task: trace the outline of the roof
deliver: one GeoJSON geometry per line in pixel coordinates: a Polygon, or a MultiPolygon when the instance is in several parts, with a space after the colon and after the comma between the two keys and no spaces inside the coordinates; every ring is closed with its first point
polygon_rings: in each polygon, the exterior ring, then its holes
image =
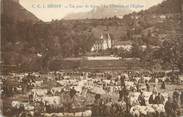
{"type": "Polygon", "coordinates": [[[106,39],[111,38],[110,34],[108,33],[102,33],[100,39],[106,39]],[[109,37],[108,38],[108,36],[109,36],[109,37]]]}

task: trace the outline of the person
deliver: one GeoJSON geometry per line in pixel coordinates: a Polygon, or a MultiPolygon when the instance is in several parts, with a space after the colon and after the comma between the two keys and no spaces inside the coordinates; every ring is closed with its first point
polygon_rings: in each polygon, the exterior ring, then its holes
{"type": "Polygon", "coordinates": [[[22,80],[22,84],[21,82],[22,88],[22,92],[25,93],[27,91],[28,87],[28,81],[27,77],[24,77],[22,80]]]}
{"type": "Polygon", "coordinates": [[[175,89],[175,91],[173,93],[173,100],[178,103],[179,99],[179,93],[177,89],[175,89]]]}
{"type": "Polygon", "coordinates": [[[92,117],[99,117],[101,114],[100,110],[101,100],[101,95],[100,94],[97,94],[96,93],[95,98],[92,109],[92,117]]]}
{"type": "Polygon", "coordinates": [[[128,92],[125,85],[119,92],[119,100],[125,99],[124,98],[126,94],[127,95],[128,92]]]}
{"type": "Polygon", "coordinates": [[[161,88],[162,89],[166,89],[165,82],[166,81],[162,81],[161,88]]]}
{"type": "Polygon", "coordinates": [[[48,89],[47,94],[48,95],[53,95],[53,93],[51,89],[48,89]]]}
{"type": "Polygon", "coordinates": [[[179,99],[180,95],[178,89],[175,89],[174,93],[173,91],[173,106],[175,110],[174,115],[177,115],[175,114],[179,111],[177,111],[180,106],[180,99],[179,101],[180,97],[179,99]]]}
{"type": "Polygon", "coordinates": [[[182,90],[180,97],[181,104],[183,107],[183,92],[182,90]]]}
{"type": "Polygon", "coordinates": [[[137,92],[140,92],[140,85],[139,81],[137,81],[136,86],[137,92]]]}
{"type": "Polygon", "coordinates": [[[150,86],[147,80],[146,81],[145,80],[146,84],[147,91],[150,91],[150,86]]]}
{"type": "Polygon", "coordinates": [[[168,97],[168,100],[166,102],[164,108],[165,106],[166,117],[174,117],[174,113],[173,104],[171,97],[168,97]]]}
{"type": "Polygon", "coordinates": [[[19,108],[20,109],[16,110],[17,114],[17,116],[23,115],[22,114],[25,110],[25,108],[23,104],[20,104],[19,108]]]}
{"type": "Polygon", "coordinates": [[[125,76],[123,75],[120,77],[121,87],[125,86],[125,76]]]}
{"type": "Polygon", "coordinates": [[[99,106],[99,108],[100,116],[104,116],[105,114],[105,110],[106,106],[105,103],[106,105],[106,100],[102,98],[100,101],[99,106]]]}
{"type": "Polygon", "coordinates": [[[161,93],[157,93],[159,94],[155,97],[155,104],[164,104],[164,100],[165,101],[164,97],[161,93]]]}
{"type": "Polygon", "coordinates": [[[19,110],[20,114],[19,112],[18,117],[31,117],[31,115],[27,110],[26,112],[25,108],[23,104],[21,104],[19,109],[21,110],[19,110]]]}
{"type": "Polygon", "coordinates": [[[172,105],[173,111],[172,113],[173,117],[176,117],[177,116],[177,112],[179,111],[177,111],[179,107],[177,100],[173,99],[172,105]]]}
{"type": "Polygon", "coordinates": [[[155,104],[156,102],[155,97],[156,99],[156,94],[154,93],[152,93],[149,99],[149,104],[155,104]]]}
{"type": "Polygon", "coordinates": [[[157,90],[156,85],[154,85],[152,91],[153,93],[157,93],[157,90]]]}
{"type": "Polygon", "coordinates": [[[146,106],[145,101],[145,97],[142,91],[141,90],[140,96],[139,94],[138,100],[141,106],[146,106]]]}
{"type": "Polygon", "coordinates": [[[65,112],[71,112],[75,109],[75,105],[76,99],[75,95],[72,94],[70,90],[70,93],[66,93],[65,96],[66,102],[65,100],[64,107],[65,112]]]}
{"type": "Polygon", "coordinates": [[[124,94],[123,90],[120,90],[119,93],[119,99],[117,100],[122,100],[124,94]]]}
{"type": "Polygon", "coordinates": [[[130,112],[131,104],[131,99],[129,93],[127,93],[124,98],[124,100],[126,104],[126,112],[129,113],[130,112]]]}
{"type": "Polygon", "coordinates": [[[29,102],[32,103],[33,101],[34,93],[32,91],[29,95],[29,102]]]}
{"type": "Polygon", "coordinates": [[[24,111],[17,117],[28,117],[28,112],[24,111]]]}
{"type": "Polygon", "coordinates": [[[156,88],[158,85],[158,80],[159,79],[155,78],[155,82],[156,88]]]}
{"type": "Polygon", "coordinates": [[[73,86],[71,90],[70,89],[70,93],[71,99],[74,95],[75,97],[76,91],[74,87],[73,86]]]}

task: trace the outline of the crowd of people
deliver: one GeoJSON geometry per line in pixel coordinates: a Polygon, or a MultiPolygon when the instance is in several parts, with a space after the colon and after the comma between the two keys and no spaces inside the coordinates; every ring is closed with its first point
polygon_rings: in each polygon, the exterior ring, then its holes
{"type": "MultiPolygon", "coordinates": [[[[160,104],[164,105],[165,113],[154,113],[153,117],[176,117],[181,115],[181,113],[179,109],[183,106],[182,104],[183,102],[183,91],[180,91],[177,89],[176,88],[171,97],[171,95],[168,96],[168,100],[165,100],[165,98],[157,88],[157,86],[153,84],[152,93],[148,99],[148,103],[147,105],[146,100],[144,95],[144,91],[143,91],[139,89],[139,85],[137,82],[136,86],[137,92],[140,92],[140,94],[138,97],[138,104],[136,105],[145,106],[146,106],[150,104],[155,105],[155,104],[160,105],[160,104]]],[[[125,107],[122,108],[125,110],[120,110],[120,106],[115,112],[116,113],[111,113],[111,116],[117,116],[115,117],[123,116],[127,116],[125,117],[131,116],[130,114],[130,110],[133,105],[131,102],[130,98],[130,91],[126,89],[125,82],[125,78],[123,75],[120,80],[121,82],[122,91],[121,89],[119,92],[119,97],[118,102],[123,103],[125,103],[125,107]]],[[[104,106],[103,105],[105,101],[103,103],[102,101],[103,99],[99,97],[101,96],[96,95],[93,109],[94,109],[92,114],[95,116],[106,116],[106,112],[104,111],[106,107],[104,106]],[[104,109],[101,109],[102,108],[104,109]]],[[[145,80],[146,86],[146,91],[150,92],[150,85],[147,80],[146,82],[145,80]]],[[[162,81],[161,87],[159,88],[164,89],[165,89],[165,81],[162,81]]],[[[114,101],[112,104],[116,105],[115,104],[114,101]]],[[[111,99],[110,101],[112,102],[111,99]]]]}
{"type": "Polygon", "coordinates": [[[48,74],[37,74],[33,73],[25,74],[17,74],[6,76],[1,76],[2,86],[2,94],[3,98],[12,98],[14,99],[10,106],[6,105],[6,101],[3,102],[6,106],[2,107],[5,114],[16,115],[19,117],[38,117],[42,116],[45,117],[49,115],[44,113],[57,113],[58,115],[53,114],[48,116],[64,116],[64,113],[75,113],[69,116],[83,116],[83,114],[88,116],[99,117],[103,116],[122,117],[139,117],[143,116],[148,117],[179,117],[182,113],[181,109],[183,106],[183,89],[174,88],[174,91],[169,93],[167,86],[173,84],[173,80],[170,82],[172,78],[168,77],[165,78],[165,73],[154,73],[146,72],[142,73],[138,72],[74,72],[53,72],[48,74]],[[15,98],[18,94],[27,98],[26,104],[22,102],[15,98]],[[141,111],[144,107],[146,112],[141,111]],[[162,110],[157,108],[163,107],[162,110]],[[91,110],[91,114],[89,111],[86,110],[91,110]]]}

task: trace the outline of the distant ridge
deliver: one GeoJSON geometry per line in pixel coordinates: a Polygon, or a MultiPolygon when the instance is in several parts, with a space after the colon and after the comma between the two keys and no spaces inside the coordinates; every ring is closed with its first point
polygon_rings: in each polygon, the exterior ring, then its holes
{"type": "Polygon", "coordinates": [[[104,8],[103,6],[99,6],[101,7],[98,7],[88,12],[72,13],[64,17],[66,18],[63,19],[100,19],[114,17],[114,16],[122,18],[125,15],[132,12],[130,11],[132,10],[125,8],[104,8]]]}

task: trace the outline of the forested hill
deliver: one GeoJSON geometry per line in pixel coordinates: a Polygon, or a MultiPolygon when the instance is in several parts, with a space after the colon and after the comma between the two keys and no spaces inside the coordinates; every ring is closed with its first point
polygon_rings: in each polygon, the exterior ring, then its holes
{"type": "Polygon", "coordinates": [[[35,22],[39,21],[41,19],[39,19],[34,15],[21,6],[18,2],[18,0],[2,0],[2,8],[1,15],[3,15],[3,17],[7,17],[12,19],[14,22],[18,21],[22,21],[22,22],[26,21],[35,22]]]}
{"type": "Polygon", "coordinates": [[[15,0],[3,0],[3,10],[1,13],[2,34],[1,47],[2,58],[1,63],[5,66],[15,66],[25,70],[39,70],[43,68],[43,67],[47,67],[50,61],[59,60],[63,58],[63,57],[84,55],[83,54],[89,51],[95,39],[90,31],[92,26],[85,24],[79,21],[70,22],[64,21],[54,21],[47,23],[43,22],[38,19],[31,13],[26,10],[15,0]]]}
{"type": "Polygon", "coordinates": [[[164,0],[162,3],[152,7],[147,10],[146,9],[146,13],[148,13],[155,14],[153,13],[158,14],[163,14],[172,13],[176,13],[181,12],[181,4],[183,4],[182,0],[164,0]]]}

